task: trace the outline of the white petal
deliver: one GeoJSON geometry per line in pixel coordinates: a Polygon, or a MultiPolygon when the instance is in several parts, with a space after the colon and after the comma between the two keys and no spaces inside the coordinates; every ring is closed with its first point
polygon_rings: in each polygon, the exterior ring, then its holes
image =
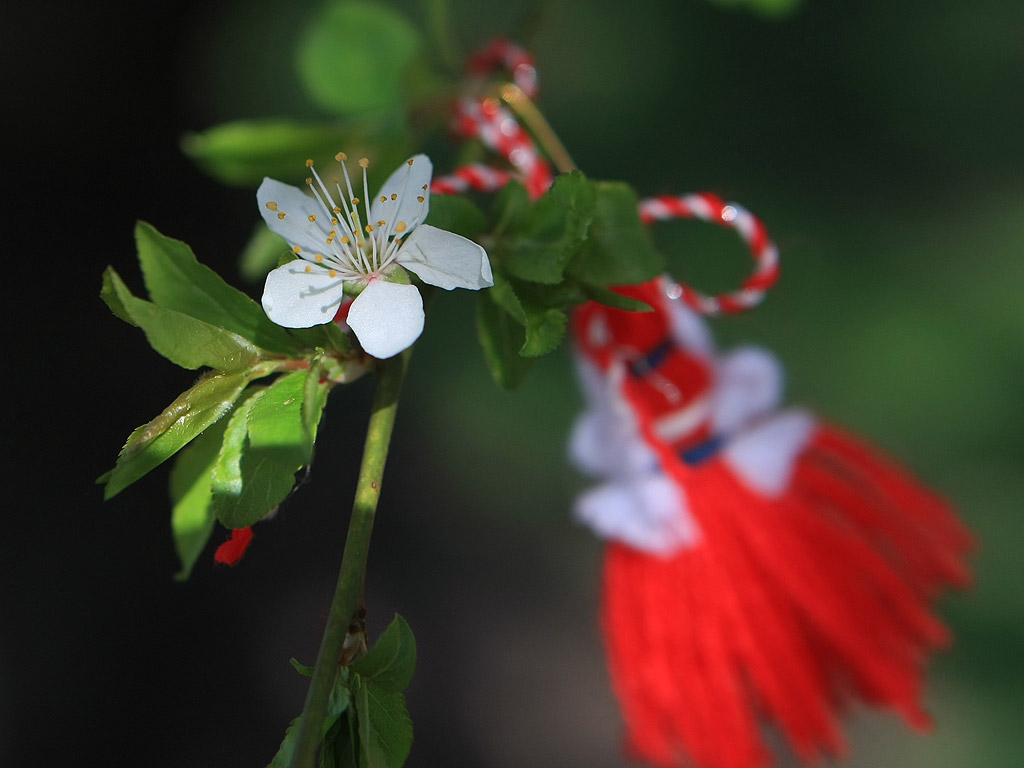
{"type": "Polygon", "coordinates": [[[421,335],[424,325],[424,313],[420,292],[415,286],[388,282],[380,279],[372,279],[353,303],[348,314],[347,323],[354,332],[364,350],[369,354],[379,359],[389,358],[409,347],[421,335]]]}
{"type": "Polygon", "coordinates": [[[301,260],[295,260],[272,271],[268,274],[262,299],[262,305],[269,318],[279,325],[291,328],[303,328],[330,322],[334,317],[343,297],[343,281],[339,276],[332,277],[329,271],[316,265],[310,265],[301,260]]]}
{"type": "Polygon", "coordinates": [[[298,246],[311,255],[317,253],[324,253],[328,247],[326,241],[330,228],[330,217],[318,201],[298,188],[266,177],[257,191],[257,198],[260,212],[270,230],[281,236],[292,246],[298,246]],[[309,222],[310,216],[316,216],[316,222],[309,222]]]}
{"type": "Polygon", "coordinates": [[[601,538],[620,541],[636,549],[660,555],[669,555],[683,547],[693,546],[699,538],[698,527],[689,512],[684,492],[663,474],[655,473],[630,483],[610,483],[599,486],[583,494],[577,501],[575,512],[578,519],[586,524],[601,538]]]}
{"type": "Polygon", "coordinates": [[[789,409],[743,433],[728,443],[722,452],[723,459],[750,488],[768,497],[777,497],[785,492],[790,482],[795,461],[813,436],[815,425],[814,417],[807,411],[800,409],[789,409]]]}
{"type": "Polygon", "coordinates": [[[493,278],[489,261],[485,250],[478,244],[459,235],[427,225],[420,225],[399,249],[397,259],[398,263],[412,271],[425,282],[445,289],[464,288],[475,290],[493,285],[493,278]]]}
{"type": "Polygon", "coordinates": [[[407,230],[411,230],[418,224],[426,219],[429,209],[430,184],[432,173],[432,163],[426,155],[420,154],[411,158],[414,164],[403,163],[384,183],[371,205],[371,220],[375,225],[377,221],[386,220],[389,226],[399,221],[406,223],[407,230]],[[398,195],[397,200],[393,201],[391,195],[398,195]],[[385,197],[385,202],[381,204],[380,197],[385,197]]]}
{"type": "Polygon", "coordinates": [[[713,397],[713,422],[716,432],[728,434],[742,428],[757,417],[777,408],[781,402],[783,375],[782,366],[771,353],[757,347],[741,347],[720,358],[716,367],[717,384],[713,397]]]}

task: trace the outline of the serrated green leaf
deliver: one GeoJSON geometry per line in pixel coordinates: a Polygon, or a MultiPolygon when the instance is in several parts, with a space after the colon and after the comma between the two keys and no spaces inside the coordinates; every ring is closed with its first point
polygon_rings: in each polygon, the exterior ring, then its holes
{"type": "Polygon", "coordinates": [[[311,446],[315,441],[319,424],[329,391],[323,361],[322,353],[311,360],[310,368],[305,377],[303,384],[302,420],[304,428],[308,434],[311,446]]]}
{"type": "Polygon", "coordinates": [[[247,295],[226,283],[216,272],[199,262],[186,243],[164,236],[146,222],[138,222],[135,233],[139,259],[147,289],[154,304],[160,307],[178,312],[232,332],[250,341],[256,346],[268,351],[287,353],[295,351],[296,345],[284,329],[270,321],[261,307],[247,295]]]}
{"type": "Polygon", "coordinates": [[[297,48],[297,71],[310,99],[323,109],[342,114],[372,111],[399,107],[407,70],[423,45],[418,30],[401,14],[387,7],[367,2],[328,2],[312,19],[297,48]]]}
{"type": "Polygon", "coordinates": [[[410,753],[413,737],[412,724],[407,711],[404,697],[401,693],[384,689],[372,681],[364,680],[358,675],[353,675],[351,681],[352,695],[358,722],[359,756],[359,768],[401,768],[410,753]]]}
{"type": "Polygon", "coordinates": [[[298,734],[302,720],[301,716],[292,720],[286,731],[285,736],[281,743],[277,752],[266,768],[290,768],[295,750],[298,740],[298,734]]]}
{"type": "Polygon", "coordinates": [[[134,297],[113,269],[109,266],[104,276],[103,298],[115,313],[122,310],[131,318],[131,322],[142,329],[153,349],[179,366],[189,369],[208,367],[227,373],[233,373],[251,368],[259,360],[260,350],[246,339],[232,332],[179,312],[134,297]]]}
{"type": "Polygon", "coordinates": [[[296,256],[289,248],[285,240],[267,228],[265,223],[261,222],[256,225],[239,258],[239,271],[245,281],[252,283],[263,283],[268,273],[280,265],[281,257],[286,257],[293,261],[296,256]]]}
{"type": "Polygon", "coordinates": [[[595,203],[595,186],[578,171],[558,176],[550,190],[531,207],[523,219],[522,226],[502,239],[497,249],[502,265],[514,277],[528,281],[545,284],[556,284],[562,281],[564,271],[587,238],[595,203]]]}
{"type": "Polygon", "coordinates": [[[514,320],[525,327],[527,321],[525,312],[514,287],[501,271],[495,270],[493,274],[494,285],[488,291],[490,298],[514,320]]]}
{"type": "Polygon", "coordinates": [[[300,371],[280,377],[268,389],[259,391],[239,407],[227,426],[220,456],[212,475],[213,510],[218,520],[227,528],[242,528],[258,522],[287,497],[294,485],[294,474],[310,462],[317,427],[326,399],[326,382],[322,382],[320,365],[315,365],[308,371],[300,371]],[[307,393],[313,398],[308,407],[304,404],[307,393]]]}
{"type": "Polygon", "coordinates": [[[135,322],[130,313],[121,300],[119,293],[115,286],[119,279],[115,280],[116,274],[112,268],[109,268],[103,272],[100,296],[115,316],[127,323],[137,327],[138,324],[135,322]]]}
{"type": "Polygon", "coordinates": [[[182,567],[174,577],[180,581],[188,578],[195,563],[206,544],[214,527],[215,518],[211,509],[211,474],[217,461],[227,421],[222,419],[206,429],[179,453],[170,474],[169,487],[173,505],[171,523],[175,547],[182,567]]]}
{"type": "Polygon", "coordinates": [[[458,234],[470,239],[474,239],[482,233],[486,227],[486,217],[480,209],[466,198],[456,195],[433,195],[430,201],[430,209],[426,222],[432,226],[458,234]]]}
{"type": "Polygon", "coordinates": [[[649,280],[661,273],[665,267],[664,258],[653,248],[647,230],[640,221],[637,209],[638,199],[632,188],[622,182],[599,182],[595,184],[596,196],[592,220],[587,240],[570,264],[567,272],[584,283],[602,287],[614,285],[635,284],[649,280]]]}
{"type": "Polygon", "coordinates": [[[129,437],[118,458],[116,465],[105,477],[105,498],[111,498],[167,459],[228,412],[243,390],[248,380],[246,373],[227,374],[213,373],[206,376],[179,397],[151,422],[136,429],[129,437]]]}
{"type": "Polygon", "coordinates": [[[526,357],[538,357],[549,353],[558,347],[565,335],[568,320],[566,312],[561,309],[536,307],[525,304],[527,322],[526,327],[526,336],[523,346],[519,349],[519,354],[526,357]]]}
{"type": "Polygon", "coordinates": [[[293,463],[285,464],[266,452],[250,449],[248,428],[250,416],[254,408],[267,393],[267,389],[260,389],[238,407],[228,423],[218,461],[212,473],[212,510],[223,526],[234,529],[250,526],[262,519],[285,498],[294,486],[294,474],[301,467],[293,463]]]}
{"type": "Polygon", "coordinates": [[[490,295],[492,291],[488,290],[478,297],[476,319],[477,336],[483,349],[485,360],[493,378],[502,387],[511,390],[522,384],[533,362],[533,358],[523,357],[519,353],[525,342],[525,329],[507,312],[498,305],[490,295]]]}
{"type": "Polygon", "coordinates": [[[389,691],[401,692],[409,685],[415,669],[416,661],[416,643],[409,624],[397,613],[389,626],[380,636],[374,646],[365,654],[350,664],[351,671],[389,691]]]}

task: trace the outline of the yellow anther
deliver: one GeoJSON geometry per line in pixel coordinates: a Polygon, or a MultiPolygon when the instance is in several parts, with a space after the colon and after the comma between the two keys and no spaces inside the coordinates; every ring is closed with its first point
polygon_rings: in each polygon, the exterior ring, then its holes
{"type": "Polygon", "coordinates": [[[386,221],[384,220],[379,220],[377,223],[377,227],[380,228],[384,227],[386,225],[386,221]]]}
{"type": "Polygon", "coordinates": [[[365,227],[366,232],[368,233],[372,233],[375,229],[373,225],[368,223],[365,227]]]}
{"type": "Polygon", "coordinates": [[[406,161],[409,166],[412,166],[414,163],[414,158],[410,158],[406,161]]]}
{"type": "MultiPolygon", "coordinates": [[[[335,214],[340,214],[342,209],[340,207],[336,206],[332,209],[335,214]]],[[[332,221],[336,221],[333,218],[332,221]]]]}
{"type": "Polygon", "coordinates": [[[316,254],[314,259],[318,262],[322,262],[324,258],[322,254],[316,254]]]}
{"type": "Polygon", "coordinates": [[[315,222],[317,218],[317,214],[312,214],[308,216],[308,219],[310,223],[314,223],[315,222]]]}
{"type": "Polygon", "coordinates": [[[335,156],[335,159],[339,162],[344,162],[348,159],[346,153],[342,152],[338,152],[335,156]]]}
{"type": "Polygon", "coordinates": [[[391,200],[393,201],[397,200],[398,196],[397,193],[393,193],[391,196],[391,200]]]}
{"type": "Polygon", "coordinates": [[[306,177],[305,182],[307,185],[312,186],[313,181],[312,177],[306,177]]]}
{"type": "Polygon", "coordinates": [[[395,231],[396,233],[400,234],[405,232],[407,228],[407,224],[403,221],[401,221],[396,224],[395,231]]]}
{"type": "Polygon", "coordinates": [[[423,203],[425,198],[423,196],[419,196],[418,195],[417,200],[419,203],[423,203]]]}
{"type": "Polygon", "coordinates": [[[296,245],[297,246],[293,246],[292,251],[297,254],[300,254],[302,250],[300,246],[296,245]]]}
{"type": "Polygon", "coordinates": [[[344,236],[341,238],[341,242],[346,245],[350,244],[351,242],[350,238],[348,236],[344,236]]]}
{"type": "Polygon", "coordinates": [[[307,159],[305,162],[306,167],[311,167],[314,165],[314,161],[311,159],[307,159]]]}
{"type": "Polygon", "coordinates": [[[307,273],[311,273],[311,267],[310,265],[306,265],[304,271],[307,273]]]}
{"type": "Polygon", "coordinates": [[[270,210],[273,211],[277,211],[278,207],[278,203],[276,202],[271,201],[266,203],[266,207],[270,210]]]}
{"type": "Polygon", "coordinates": [[[337,226],[339,222],[339,220],[335,217],[331,217],[331,222],[332,226],[337,226]]]}
{"type": "Polygon", "coordinates": [[[424,184],[421,188],[424,192],[425,191],[428,189],[428,185],[424,184]]]}
{"type": "Polygon", "coordinates": [[[354,197],[352,200],[352,205],[354,206],[358,205],[360,201],[358,197],[354,197]]]}
{"type": "Polygon", "coordinates": [[[278,212],[277,216],[279,220],[283,220],[285,218],[286,214],[285,212],[278,212]]]}
{"type": "Polygon", "coordinates": [[[339,179],[336,177],[332,177],[331,182],[332,183],[336,185],[339,184],[339,179]]]}
{"type": "Polygon", "coordinates": [[[359,159],[358,163],[363,169],[368,168],[369,164],[369,159],[364,157],[364,158],[359,159]]]}
{"type": "Polygon", "coordinates": [[[387,198],[385,196],[381,196],[380,198],[380,202],[383,203],[387,202],[387,198]]]}
{"type": "Polygon", "coordinates": [[[333,278],[337,276],[337,271],[333,269],[332,268],[329,272],[329,277],[333,278]]]}

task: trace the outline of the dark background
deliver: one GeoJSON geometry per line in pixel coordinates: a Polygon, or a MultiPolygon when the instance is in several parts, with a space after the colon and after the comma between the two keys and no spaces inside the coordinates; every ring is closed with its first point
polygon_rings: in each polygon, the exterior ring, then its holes
{"type": "MultiPolygon", "coordinates": [[[[771,19],[694,0],[622,3],[552,3],[532,28],[545,112],[583,170],[593,177],[627,179],[644,195],[711,189],[760,214],[783,249],[784,279],[761,310],[714,324],[725,343],[747,338],[776,350],[788,366],[790,396],[859,431],[898,455],[956,504],[980,539],[976,588],[941,604],[958,644],[935,662],[926,699],[939,727],[928,739],[908,735],[892,717],[853,713],[854,766],[1014,766],[1019,762],[1024,628],[1021,507],[1024,239],[1024,7],[1016,0],[809,0],[791,17],[771,19]]],[[[308,4],[158,1],[126,7],[44,2],[6,5],[0,43],[7,107],[4,164],[8,324],[4,472],[7,497],[0,549],[0,765],[260,766],[268,762],[306,691],[287,659],[312,663],[337,570],[370,396],[365,381],[332,395],[310,482],[256,533],[253,549],[236,569],[213,568],[211,546],[187,584],[176,584],[164,469],[104,504],[93,480],[110,466],[129,430],[156,414],[195,378],[151,353],[140,333],[114,318],[98,298],[101,271],[109,262],[138,290],[131,227],[140,218],[191,244],[201,259],[237,284],[236,257],[256,218],[253,190],[227,190],[197,171],[177,150],[180,135],[232,118],[308,113],[290,70],[291,49],[308,4]]],[[[470,294],[438,301],[414,358],[389,465],[367,580],[372,634],[399,610],[416,630],[421,662],[408,696],[417,736],[410,766],[620,766],[618,715],[607,684],[595,615],[600,546],[567,512],[583,482],[564,462],[564,438],[579,403],[566,350],[541,361],[522,391],[506,395],[491,384],[474,340],[470,294]]],[[[676,223],[657,230],[677,277],[716,289],[733,284],[746,268],[742,248],[726,233],[676,223]]],[[[457,39],[467,47],[518,28],[527,11],[522,3],[457,3],[457,39]]]]}

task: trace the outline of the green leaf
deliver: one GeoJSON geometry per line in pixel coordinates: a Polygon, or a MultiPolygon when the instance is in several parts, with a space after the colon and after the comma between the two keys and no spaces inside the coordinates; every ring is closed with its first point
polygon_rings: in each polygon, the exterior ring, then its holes
{"type": "Polygon", "coordinates": [[[401,14],[384,6],[367,2],[330,2],[314,15],[297,49],[297,70],[310,99],[323,109],[340,114],[395,108],[399,107],[407,71],[422,46],[422,41],[416,28],[401,14]]]}
{"type": "Polygon", "coordinates": [[[595,186],[578,171],[558,176],[550,190],[531,207],[523,220],[522,226],[499,243],[498,252],[503,265],[511,275],[520,279],[545,284],[556,284],[562,281],[565,269],[587,237],[595,203],[595,186]]]}
{"type": "Polygon", "coordinates": [[[153,302],[160,307],[176,311],[237,334],[265,350],[288,353],[295,350],[294,342],[284,329],[270,321],[261,307],[247,295],[229,285],[212,269],[199,263],[190,248],[183,242],[164,236],[146,222],[138,222],[135,232],[139,259],[147,289],[153,302]]]}
{"type": "Polygon", "coordinates": [[[181,568],[174,578],[180,581],[188,578],[195,563],[205,546],[214,527],[215,518],[211,509],[211,474],[217,461],[227,421],[222,418],[197,437],[179,453],[170,474],[170,493],[173,504],[171,522],[173,537],[181,568]]]}
{"type": "Polygon", "coordinates": [[[547,354],[557,348],[564,337],[568,320],[566,312],[562,309],[537,307],[525,304],[527,321],[526,328],[526,336],[523,346],[519,349],[519,354],[526,357],[536,357],[547,354]]]}
{"type": "Polygon", "coordinates": [[[625,296],[608,289],[590,285],[584,285],[583,289],[589,299],[607,306],[628,311],[648,312],[653,311],[652,307],[644,302],[625,296]]]}
{"type": "Polygon", "coordinates": [[[303,664],[293,657],[288,662],[298,671],[300,675],[311,678],[315,671],[314,667],[305,665],[303,664]]]}
{"type": "Polygon", "coordinates": [[[317,428],[326,399],[327,383],[321,380],[322,371],[318,362],[308,371],[300,371],[280,377],[267,389],[257,391],[238,408],[228,424],[218,462],[212,474],[213,511],[220,522],[227,528],[242,528],[258,522],[286,498],[294,486],[294,474],[310,462],[317,428]]]}
{"type": "Polygon", "coordinates": [[[310,367],[303,381],[302,418],[303,426],[309,438],[311,448],[315,442],[318,428],[329,392],[322,354],[319,354],[311,360],[310,367]]]}
{"type": "Polygon", "coordinates": [[[313,427],[318,423],[324,400],[320,399],[319,408],[306,414],[303,407],[307,381],[310,377],[310,371],[300,371],[279,377],[268,390],[254,403],[248,416],[247,429],[250,449],[271,456],[282,463],[295,465],[296,469],[307,463],[311,457],[313,444],[313,430],[307,427],[308,420],[312,421],[313,427]]]}
{"type": "Polygon", "coordinates": [[[227,413],[240,395],[248,380],[247,374],[241,373],[232,374],[210,373],[179,397],[151,422],[136,429],[129,437],[119,456],[115,467],[105,477],[105,498],[109,499],[159,465],[227,413]]]}
{"type": "Polygon", "coordinates": [[[367,653],[349,664],[351,671],[370,681],[388,691],[401,692],[410,684],[416,665],[416,643],[409,624],[397,613],[388,628],[381,634],[376,643],[367,653]]]}
{"type": "Polygon", "coordinates": [[[665,267],[664,259],[652,246],[647,229],[640,221],[637,210],[638,202],[636,194],[628,185],[618,182],[597,182],[596,187],[596,200],[588,239],[567,269],[569,273],[584,283],[599,286],[635,284],[649,280],[661,273],[665,267]]]}
{"type": "Polygon", "coordinates": [[[496,222],[494,230],[496,237],[506,232],[514,232],[521,228],[530,207],[530,201],[528,192],[522,184],[513,178],[504,186],[496,197],[492,211],[492,219],[496,222]]]}
{"type": "Polygon", "coordinates": [[[483,349],[485,360],[493,378],[502,387],[511,390],[519,386],[524,380],[533,362],[533,358],[522,357],[519,352],[526,340],[524,326],[495,302],[491,296],[492,290],[481,292],[477,302],[476,326],[478,338],[483,349]]]}
{"type": "Polygon", "coordinates": [[[321,768],[359,768],[358,737],[358,719],[354,709],[350,707],[345,713],[334,721],[324,740],[321,762],[321,768]]]}
{"type": "Polygon", "coordinates": [[[359,753],[359,768],[401,768],[409,754],[413,738],[412,724],[407,711],[404,697],[401,693],[384,689],[373,682],[362,680],[358,674],[352,676],[351,687],[358,725],[359,753]]]}
{"type": "Polygon", "coordinates": [[[433,195],[430,200],[430,209],[426,222],[432,226],[456,233],[470,239],[474,239],[483,232],[486,227],[486,217],[480,209],[466,198],[456,195],[433,195]]]}
{"type": "Polygon", "coordinates": [[[260,351],[247,340],[239,335],[176,311],[164,308],[150,302],[134,297],[113,269],[109,266],[105,272],[101,296],[116,314],[125,313],[133,324],[142,328],[151,346],[159,353],[176,364],[188,369],[208,367],[228,373],[238,372],[252,367],[258,360],[260,351]]]}
{"type": "Polygon", "coordinates": [[[329,322],[307,328],[289,329],[289,333],[295,340],[298,345],[304,349],[325,348],[345,355],[351,351],[351,342],[348,336],[333,322],[329,322]]]}
{"type": "Polygon", "coordinates": [[[290,492],[294,485],[294,474],[300,467],[294,464],[283,464],[272,456],[249,449],[248,422],[252,410],[268,390],[260,389],[237,408],[228,424],[218,461],[212,473],[212,508],[217,518],[225,527],[233,529],[242,528],[255,524],[273,510],[290,492]]]}
{"type": "Polygon", "coordinates": [[[525,327],[527,321],[525,311],[512,284],[501,271],[495,269],[493,273],[494,285],[487,292],[492,300],[512,318],[525,327]]]}
{"type": "Polygon", "coordinates": [[[366,141],[365,136],[355,134],[351,129],[332,123],[305,123],[288,120],[272,119],[232,122],[213,127],[203,132],[186,134],[181,141],[182,151],[207,172],[225,184],[241,187],[256,187],[265,176],[287,178],[301,174],[307,158],[325,161],[331,158],[345,145],[355,151],[356,144],[363,145],[366,141]]]}
{"type": "Polygon", "coordinates": [[[298,735],[302,719],[301,716],[292,720],[286,731],[285,737],[281,743],[278,751],[267,768],[290,768],[298,740],[298,735]]]}
{"type": "Polygon", "coordinates": [[[261,222],[256,225],[239,258],[239,270],[244,280],[251,283],[258,283],[262,284],[269,272],[280,265],[282,257],[292,260],[296,258],[295,254],[290,250],[285,240],[267,228],[265,223],[261,222]]]}

